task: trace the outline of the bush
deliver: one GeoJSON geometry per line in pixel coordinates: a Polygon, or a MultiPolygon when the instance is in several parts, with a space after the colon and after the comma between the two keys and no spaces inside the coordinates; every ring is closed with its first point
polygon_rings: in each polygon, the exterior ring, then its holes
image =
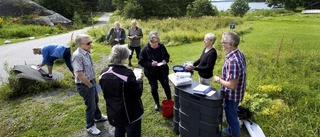
{"type": "Polygon", "coordinates": [[[145,18],[145,14],[144,13],[143,8],[137,1],[133,0],[132,0],[128,2],[125,2],[125,5],[123,10],[122,15],[127,18],[137,18],[141,19],[145,18]]]}
{"type": "Polygon", "coordinates": [[[193,3],[188,5],[187,10],[187,16],[195,17],[208,16],[216,16],[218,14],[218,10],[217,10],[216,6],[214,6],[212,5],[210,0],[195,0],[193,3]]]}
{"type": "Polygon", "coordinates": [[[243,17],[245,13],[249,11],[250,7],[249,8],[248,0],[235,0],[235,1],[231,6],[231,12],[234,16],[238,16],[243,17]]]}
{"type": "Polygon", "coordinates": [[[264,17],[275,17],[285,15],[291,15],[295,13],[292,11],[287,10],[283,9],[275,9],[273,10],[253,10],[247,13],[246,13],[244,17],[247,19],[245,20],[251,20],[258,19],[264,17]]]}
{"type": "Polygon", "coordinates": [[[4,19],[0,17],[0,30],[4,24],[4,19]]]}

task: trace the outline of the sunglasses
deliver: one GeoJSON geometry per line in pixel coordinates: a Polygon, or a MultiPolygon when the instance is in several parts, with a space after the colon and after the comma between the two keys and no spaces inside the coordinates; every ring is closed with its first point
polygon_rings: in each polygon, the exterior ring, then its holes
{"type": "Polygon", "coordinates": [[[92,44],[92,41],[89,42],[85,44],[88,45],[88,46],[92,44]]]}

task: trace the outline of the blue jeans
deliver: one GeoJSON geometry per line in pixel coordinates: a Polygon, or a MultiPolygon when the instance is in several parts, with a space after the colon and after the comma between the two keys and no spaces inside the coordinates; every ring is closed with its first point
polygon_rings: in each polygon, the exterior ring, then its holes
{"type": "MultiPolygon", "coordinates": [[[[98,106],[98,102],[99,100],[98,95],[96,91],[95,86],[91,87],[93,88],[88,88],[87,86],[83,84],[78,84],[80,85],[76,85],[76,86],[78,92],[83,98],[85,102],[86,108],[85,113],[86,111],[86,127],[88,128],[94,125],[94,118],[96,119],[100,119],[101,117],[101,112],[98,106]]],[[[92,84],[94,85],[93,81],[92,84]]]]}
{"type": "Polygon", "coordinates": [[[224,104],[224,108],[226,116],[226,119],[228,124],[227,131],[229,131],[232,135],[232,137],[240,137],[240,127],[238,119],[237,109],[238,109],[239,102],[237,102],[225,100],[224,104]]]}
{"type": "Polygon", "coordinates": [[[127,133],[127,137],[141,137],[141,119],[127,126],[123,127],[115,127],[115,132],[114,137],[125,137],[126,132],[127,133]]]}

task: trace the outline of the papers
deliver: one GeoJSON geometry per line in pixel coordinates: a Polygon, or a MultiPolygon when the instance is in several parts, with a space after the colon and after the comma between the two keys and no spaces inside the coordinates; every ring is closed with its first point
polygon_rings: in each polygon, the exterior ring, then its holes
{"type": "Polygon", "coordinates": [[[176,77],[183,78],[191,78],[191,73],[189,72],[177,72],[175,73],[176,77]]]}
{"type": "MultiPolygon", "coordinates": [[[[193,92],[196,94],[205,95],[209,92],[212,91],[212,90],[211,86],[203,85],[204,84],[199,84],[199,85],[194,88],[193,87],[193,92]]],[[[210,94],[212,94],[211,92],[210,94]]]]}
{"type": "Polygon", "coordinates": [[[97,83],[96,82],[94,86],[96,87],[96,92],[99,94],[102,90],[101,86],[99,86],[101,85],[97,83]]]}
{"type": "Polygon", "coordinates": [[[170,81],[176,86],[188,85],[192,84],[192,78],[188,77],[177,77],[177,76],[174,72],[173,74],[169,74],[169,76],[168,76],[170,81]]]}
{"type": "Polygon", "coordinates": [[[37,65],[33,65],[30,67],[36,70],[40,70],[40,67],[36,66],[37,65]]]}
{"type": "Polygon", "coordinates": [[[209,97],[216,93],[216,91],[212,90],[210,91],[205,95],[209,97]]]}
{"type": "Polygon", "coordinates": [[[142,78],[142,69],[138,68],[134,68],[133,72],[136,77],[137,80],[142,78]]]}
{"type": "Polygon", "coordinates": [[[157,66],[161,66],[165,64],[163,62],[159,62],[158,64],[157,62],[157,66]]]}

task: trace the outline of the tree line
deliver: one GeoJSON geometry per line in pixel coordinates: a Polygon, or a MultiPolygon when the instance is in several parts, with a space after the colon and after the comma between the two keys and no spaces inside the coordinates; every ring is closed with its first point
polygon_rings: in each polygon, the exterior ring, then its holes
{"type": "MultiPolygon", "coordinates": [[[[69,19],[79,18],[84,20],[82,21],[84,22],[89,20],[86,16],[90,15],[90,12],[103,11],[108,11],[106,12],[115,11],[124,17],[129,18],[145,19],[154,18],[180,17],[185,16],[197,17],[202,16],[214,16],[218,14],[217,8],[211,4],[211,0],[53,0],[33,0],[41,5],[62,15],[69,19]]],[[[318,0],[255,0],[250,0],[250,2],[266,2],[269,7],[283,5],[285,9],[294,10],[300,6],[307,8],[311,4],[320,1],[318,0]]],[[[249,0],[235,0],[234,4],[235,3],[240,4],[241,8],[244,4],[246,7],[249,0]]],[[[235,15],[240,15],[244,14],[248,10],[240,11],[230,11],[235,15]],[[242,12],[240,14],[235,12],[242,12]]]]}

